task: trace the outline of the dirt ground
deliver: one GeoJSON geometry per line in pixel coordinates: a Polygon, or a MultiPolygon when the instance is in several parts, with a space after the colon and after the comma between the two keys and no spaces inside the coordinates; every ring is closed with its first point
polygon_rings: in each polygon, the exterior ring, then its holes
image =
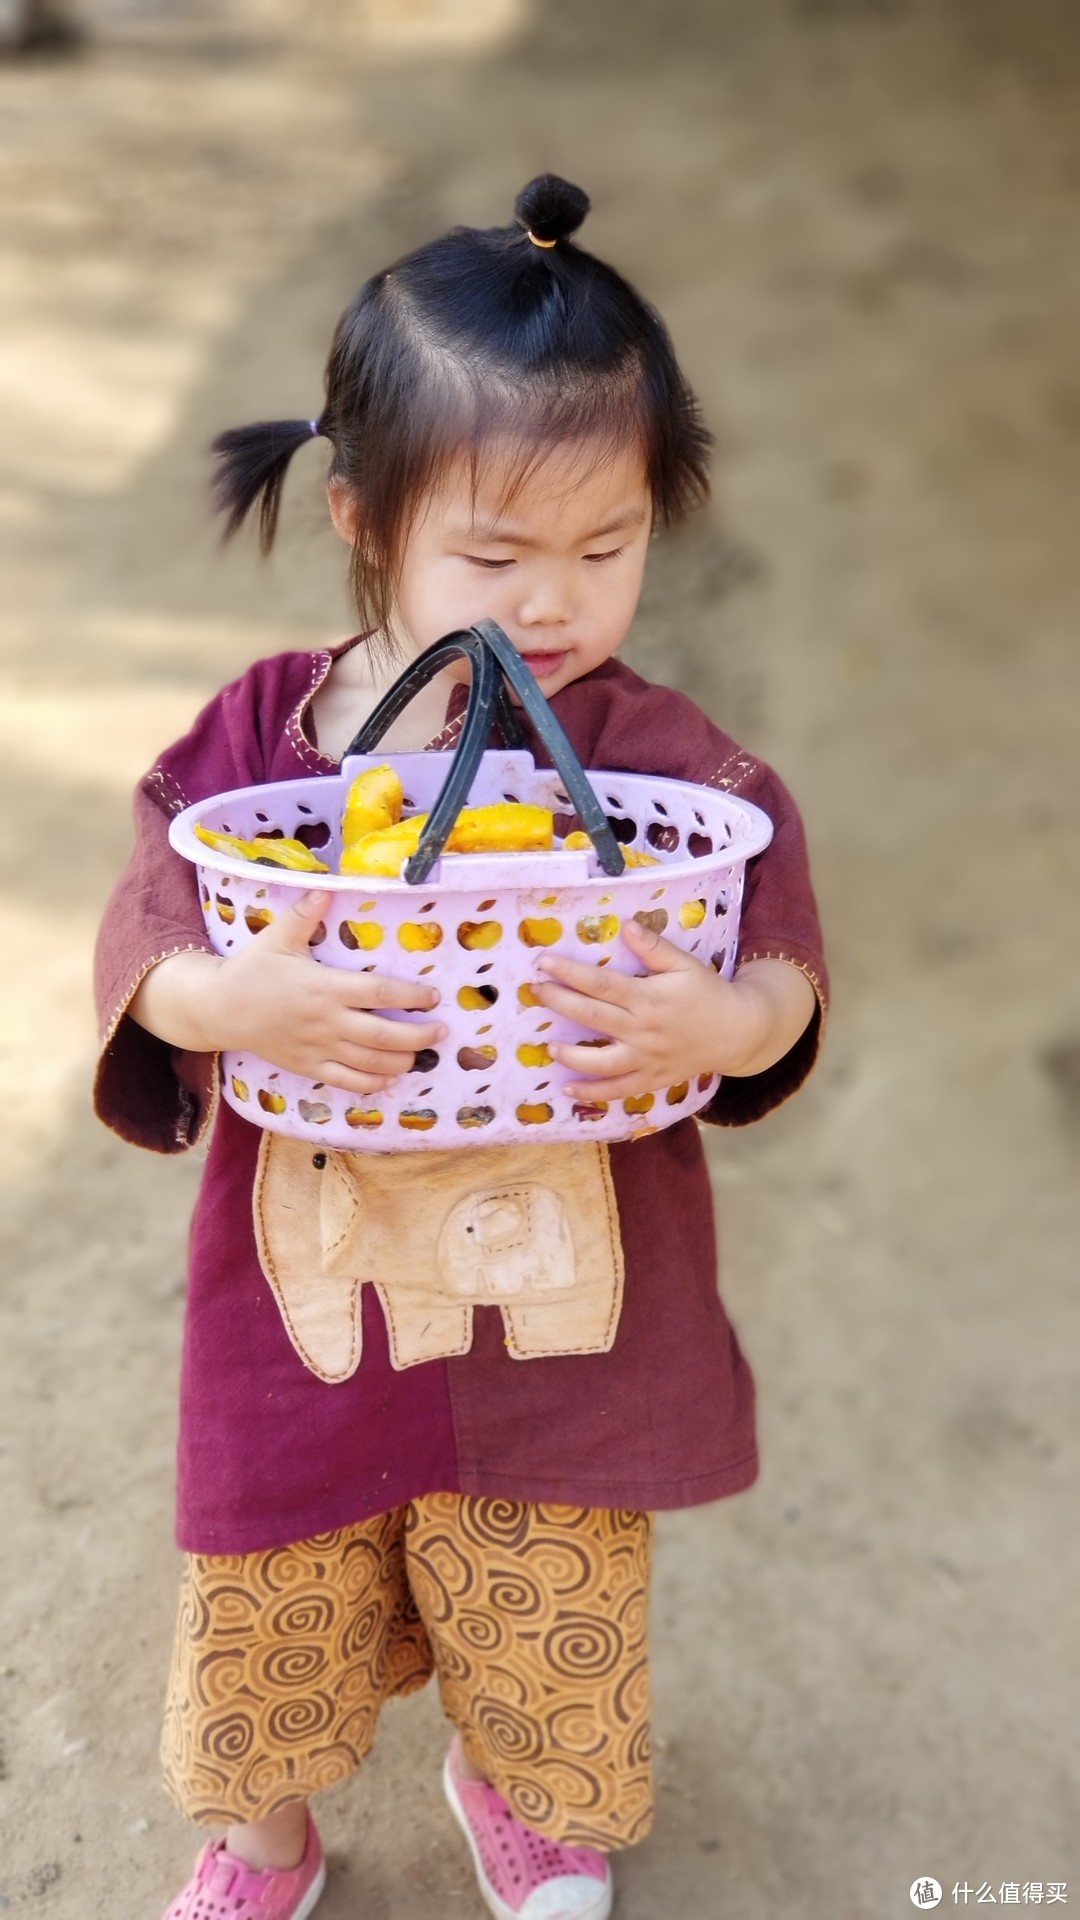
{"type": "MultiPolygon", "coordinates": [[[[787,775],[809,821],[837,1001],[826,1058],[802,1098],[758,1129],[709,1141],[724,1235],[724,1295],[759,1378],[764,1471],[752,1494],[663,1522],[654,1615],[660,1817],[653,1837],[618,1865],[621,1920],[870,1920],[907,1913],[916,1876],[945,1883],[944,1903],[1034,1903],[1029,1882],[1063,1882],[1079,1904],[1076,1495],[1080,1090],[1076,611],[1080,289],[1080,21],[1065,0],[638,0],[372,0],[350,7],[117,0],[86,10],[92,39],[77,62],[0,67],[4,293],[0,526],[5,548],[0,776],[9,826],[2,879],[3,1190],[10,1233],[1,1350],[5,1488],[1,1911],[67,1920],[151,1920],[186,1875],[193,1839],[160,1793],[154,1756],[177,1573],[169,1522],[185,1231],[199,1164],[134,1155],[91,1120],[88,960],[97,914],[127,851],[130,784],[212,691],[256,655],[350,631],[340,554],[321,513],[319,453],[298,459],[274,564],[216,548],[204,510],[205,442],[223,424],[315,409],[331,323],[359,277],[444,224],[505,220],[519,184],[547,165],[583,181],[595,199],[586,237],[657,299],[721,438],[713,514],[660,552],[629,659],[683,687],[787,775]]],[[[334,1871],[325,1920],[479,1914],[471,1878],[436,1787],[444,1736],[431,1692],[390,1710],[370,1768],[322,1806],[334,1871]]]]}

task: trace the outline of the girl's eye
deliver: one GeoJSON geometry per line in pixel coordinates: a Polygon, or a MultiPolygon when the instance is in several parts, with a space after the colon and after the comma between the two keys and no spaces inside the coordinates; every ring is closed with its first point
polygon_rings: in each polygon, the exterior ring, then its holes
{"type": "Polygon", "coordinates": [[[514,565],[513,559],[493,559],[472,555],[462,555],[468,564],[490,570],[502,570],[514,565]]]}
{"type": "Polygon", "coordinates": [[[624,546],[601,553],[585,554],[584,559],[592,563],[602,563],[620,557],[625,551],[624,546]]]}

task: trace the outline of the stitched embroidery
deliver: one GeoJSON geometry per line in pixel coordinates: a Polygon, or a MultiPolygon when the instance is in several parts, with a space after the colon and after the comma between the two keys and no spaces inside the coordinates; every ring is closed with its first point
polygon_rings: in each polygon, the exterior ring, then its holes
{"type": "Polygon", "coordinates": [[[102,1052],[107,1050],[117,1031],[139,987],[148,974],[159,962],[176,954],[187,951],[213,953],[209,943],[185,942],[157,953],[144,962],[121,997],[116,1009],[109,1021],[102,1039],[102,1052]]]}
{"type": "Polygon", "coordinates": [[[392,1360],[396,1369],[470,1350],[474,1303],[501,1307],[508,1351],[515,1358],[608,1351],[615,1336],[622,1299],[623,1253],[607,1152],[601,1144],[493,1147],[478,1155],[452,1151],[423,1154],[313,1153],[307,1143],[267,1132],[261,1142],[253,1205],[259,1259],[291,1339],[306,1367],[328,1382],[349,1378],[361,1361],[359,1291],[366,1281],[375,1287],[386,1317],[392,1360]]]}
{"type": "Polygon", "coordinates": [[[823,1017],[828,1013],[828,1002],[822,981],[813,968],[790,953],[781,949],[764,949],[756,948],[744,953],[740,952],[737,969],[752,960],[765,959],[784,961],[794,966],[807,977],[814,989],[820,1004],[823,1017]]]}
{"type": "Polygon", "coordinates": [[[147,788],[156,786],[166,811],[172,814],[180,813],[189,804],[183,789],[173,775],[169,774],[159,764],[145,778],[144,784],[147,788]]]}
{"type": "Polygon", "coordinates": [[[323,650],[313,654],[309,684],[299,703],[287,720],[285,730],[287,738],[302,762],[320,772],[335,767],[337,763],[312,745],[303,731],[302,720],[308,707],[329,673],[337,654],[331,650],[323,650]]]}
{"type": "Polygon", "coordinates": [[[737,748],[704,783],[724,791],[735,793],[753,772],[757,770],[760,764],[751,756],[744,756],[742,748],[737,748]],[[729,774],[729,767],[734,770],[729,774]]]}

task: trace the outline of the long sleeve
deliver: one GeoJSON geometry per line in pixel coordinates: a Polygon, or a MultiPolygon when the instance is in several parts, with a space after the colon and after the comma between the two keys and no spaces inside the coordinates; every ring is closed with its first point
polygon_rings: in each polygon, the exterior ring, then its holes
{"type": "Polygon", "coordinates": [[[189,1054],[173,1048],[140,1026],[127,1011],[139,985],[155,964],[181,951],[214,951],[203,925],[195,868],[172,850],[167,839],[169,818],[183,804],[158,768],[139,785],[134,804],[136,839],[132,855],[110,898],[100,927],[95,956],[95,993],[102,1045],[94,1086],[94,1106],[99,1117],[126,1141],[162,1153],[178,1152],[197,1142],[206,1127],[214,1104],[215,1056],[189,1054]]]}
{"type": "Polygon", "coordinates": [[[805,974],[814,988],[817,1003],[807,1028],[786,1055],[759,1074],[746,1077],[726,1077],[700,1118],[722,1126],[746,1125],[760,1118],[791,1096],[804,1082],[818,1058],[829,1001],[828,976],[802,821],[791,795],[774,771],[751,756],[740,754],[711,783],[744,797],[767,813],[773,824],[773,837],[767,850],[748,863],[738,941],[738,965],[757,958],[787,961],[805,974]]]}

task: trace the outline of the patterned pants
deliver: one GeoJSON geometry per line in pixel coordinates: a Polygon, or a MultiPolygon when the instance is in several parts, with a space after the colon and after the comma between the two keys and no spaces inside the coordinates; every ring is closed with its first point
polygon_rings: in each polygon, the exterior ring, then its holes
{"type": "Polygon", "coordinates": [[[188,1557],[183,1580],[162,1747],[166,1786],[182,1812],[206,1825],[253,1820],[341,1780],[357,1768],[373,1744],[379,1712],[386,1698],[418,1689],[436,1670],[443,1706],[474,1764],[497,1786],[522,1821],[556,1840],[608,1849],[633,1844],[649,1830],[652,1808],[646,1632],[652,1522],[649,1514],[523,1503],[439,1493],[359,1524],[282,1548],[246,1555],[188,1557]]]}

